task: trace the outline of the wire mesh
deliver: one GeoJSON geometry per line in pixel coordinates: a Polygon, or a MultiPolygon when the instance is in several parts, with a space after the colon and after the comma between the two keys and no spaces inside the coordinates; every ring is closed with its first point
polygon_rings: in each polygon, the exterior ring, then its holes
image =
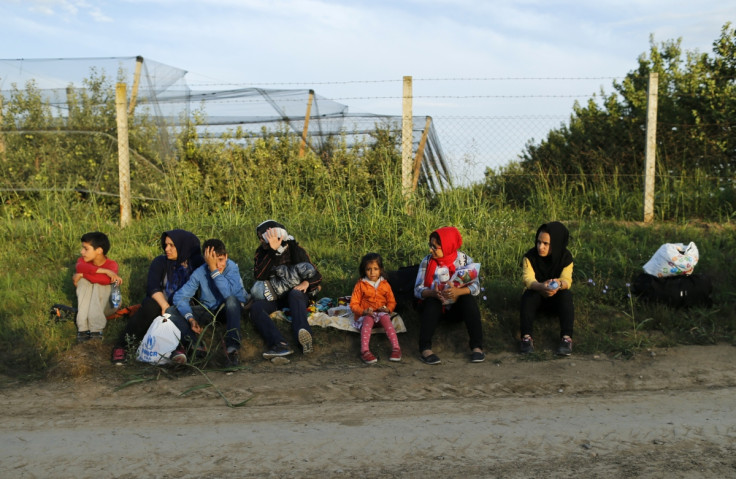
{"type": "MultiPolygon", "coordinates": [[[[134,143],[145,146],[132,154],[140,175],[163,176],[176,153],[174,139],[181,128],[194,124],[199,138],[214,141],[225,137],[231,142],[237,133],[247,138],[286,132],[300,140],[306,130],[306,146],[319,153],[337,136],[349,143],[370,142],[377,128],[388,129],[395,138],[401,138],[402,79],[340,82],[285,83],[256,86],[230,85],[188,86],[184,70],[139,57],[70,59],[0,60],[0,89],[3,117],[4,143],[0,143],[0,150],[37,144],[39,154],[27,159],[28,172],[39,175],[42,161],[64,163],[55,148],[80,144],[79,140],[38,142],[39,135],[78,138],[84,132],[97,138],[109,135],[91,159],[85,158],[88,169],[100,168],[82,181],[83,185],[109,192],[113,189],[101,186],[115,154],[110,142],[114,135],[113,120],[100,104],[111,101],[108,92],[98,91],[105,82],[125,82],[136,103],[131,122],[153,119],[146,131],[155,133],[134,143]],[[36,95],[54,120],[42,125],[34,123],[34,114],[13,110],[22,102],[29,103],[36,95]],[[73,118],[85,101],[101,111],[96,123],[86,124],[73,118]],[[12,109],[10,99],[24,97],[12,109]],[[137,65],[142,72],[136,89],[137,65]],[[375,113],[360,113],[361,108],[375,113]]],[[[613,89],[609,84],[621,78],[607,77],[562,78],[499,77],[495,78],[421,78],[413,80],[413,146],[416,153],[428,117],[432,117],[420,169],[421,181],[438,189],[454,184],[482,182],[487,171],[497,171],[519,162],[530,146],[542,144],[553,131],[569,128],[576,105],[601,105],[613,89]]],[[[730,148],[732,133],[728,122],[711,126],[701,152],[685,148],[696,130],[690,125],[662,123],[660,136],[681,150],[659,149],[664,164],[676,156],[689,155],[695,166],[730,148]]],[[[621,138],[608,138],[608,144],[629,144],[626,158],[615,156],[610,161],[643,162],[645,126],[641,124],[619,129],[621,138]]],[[[18,182],[24,176],[3,172],[3,188],[28,186],[18,182]]],[[[593,145],[578,145],[585,155],[611,156],[612,152],[600,151],[593,145]]],[[[141,197],[157,197],[157,191],[138,191],[141,197]]]]}

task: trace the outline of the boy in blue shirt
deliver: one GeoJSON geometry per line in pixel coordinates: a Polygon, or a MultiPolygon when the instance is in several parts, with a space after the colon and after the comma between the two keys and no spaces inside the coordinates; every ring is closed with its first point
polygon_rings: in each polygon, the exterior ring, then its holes
{"type": "MultiPolygon", "coordinates": [[[[205,263],[193,271],[188,281],[173,295],[173,306],[166,311],[171,314],[171,319],[182,333],[182,342],[192,344],[196,343],[196,337],[202,330],[202,326],[206,326],[215,319],[226,324],[225,344],[228,367],[238,365],[238,351],[240,347],[240,321],[242,309],[248,299],[237,264],[229,259],[224,243],[218,239],[208,239],[202,246],[205,263]],[[196,296],[196,304],[192,306],[190,302],[196,296]]],[[[186,357],[180,351],[171,356],[175,362],[186,362],[186,357]]]]}

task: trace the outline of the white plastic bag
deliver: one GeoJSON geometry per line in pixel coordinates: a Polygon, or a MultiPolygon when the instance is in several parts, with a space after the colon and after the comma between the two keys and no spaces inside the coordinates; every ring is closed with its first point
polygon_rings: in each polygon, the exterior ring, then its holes
{"type": "MultiPolygon", "coordinates": [[[[481,263],[473,263],[458,267],[451,277],[449,277],[449,270],[445,276],[446,280],[439,283],[439,289],[442,290],[449,289],[450,287],[461,288],[468,285],[477,279],[480,271],[481,263]]],[[[447,305],[455,303],[456,299],[444,300],[442,305],[447,305]]],[[[439,271],[441,267],[438,267],[436,271],[439,271]]],[[[435,283],[433,283],[433,287],[435,287],[435,283]]]]}
{"type": "Polygon", "coordinates": [[[697,247],[694,242],[690,242],[687,246],[681,243],[669,243],[663,244],[643,267],[644,271],[648,274],[659,277],[675,276],[680,275],[687,275],[691,274],[699,259],[699,253],[697,247]]]}
{"type": "Polygon", "coordinates": [[[174,323],[170,320],[170,315],[167,313],[155,318],[145,335],[137,351],[137,360],[143,362],[159,365],[166,365],[171,363],[170,356],[171,352],[175,350],[179,343],[181,335],[180,331],[174,323]]]}
{"type": "Polygon", "coordinates": [[[464,287],[471,283],[478,278],[481,265],[480,263],[473,263],[458,267],[450,280],[451,284],[456,288],[464,287]]]}

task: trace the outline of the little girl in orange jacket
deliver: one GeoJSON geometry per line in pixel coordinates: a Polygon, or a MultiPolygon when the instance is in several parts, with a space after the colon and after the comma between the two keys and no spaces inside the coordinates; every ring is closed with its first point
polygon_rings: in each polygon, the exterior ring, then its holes
{"type": "Polygon", "coordinates": [[[390,361],[401,361],[401,351],[397,336],[389,315],[395,308],[397,303],[390,285],[383,276],[384,270],[381,256],[376,253],[368,253],[361,260],[359,271],[361,278],[356,284],[351,296],[350,307],[356,319],[353,325],[361,331],[361,358],[367,364],[373,364],[377,362],[377,358],[372,354],[369,348],[370,337],[374,324],[379,323],[384,329],[393,348],[389,358],[390,361]]]}

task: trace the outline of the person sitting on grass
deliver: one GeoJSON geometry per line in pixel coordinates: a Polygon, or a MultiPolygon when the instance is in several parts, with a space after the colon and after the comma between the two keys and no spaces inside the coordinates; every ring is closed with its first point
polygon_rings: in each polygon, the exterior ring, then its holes
{"type": "Polygon", "coordinates": [[[77,342],[81,342],[91,339],[102,339],[103,331],[107,322],[107,316],[113,313],[117,308],[112,305],[110,300],[111,290],[111,284],[115,283],[121,285],[123,281],[118,274],[118,264],[106,256],[110,248],[110,241],[104,233],[98,232],[89,232],[82,235],[80,255],[76,264],[75,273],[72,278],[76,289],[77,301],[77,313],[76,317],[77,333],[77,342]]]}
{"type": "MultiPolygon", "coordinates": [[[[203,331],[202,326],[207,326],[215,321],[224,322],[226,327],[225,342],[227,366],[237,366],[239,362],[238,353],[241,341],[240,332],[241,311],[247,301],[247,297],[237,263],[229,259],[224,242],[218,239],[207,239],[203,245],[203,253],[205,264],[194,270],[188,281],[173,295],[174,306],[168,309],[171,319],[181,332],[182,343],[188,346],[197,345],[197,336],[203,331]],[[194,298],[196,305],[189,304],[194,298]]],[[[186,353],[181,349],[177,349],[172,355],[172,361],[182,364],[186,362],[186,353]]],[[[199,340],[199,351],[204,351],[204,343],[199,340]]]]}
{"type": "Polygon", "coordinates": [[[160,246],[164,253],[154,258],[149,268],[146,288],[147,294],[137,312],[130,317],[124,329],[117,339],[112,351],[112,363],[118,365],[123,365],[127,360],[127,346],[141,340],[156,317],[164,314],[172,304],[174,293],[187,282],[192,272],[204,263],[200,250],[200,242],[196,235],[188,231],[180,229],[175,229],[161,233],[160,246]]]}
{"type": "MultiPolygon", "coordinates": [[[[269,315],[283,307],[289,307],[291,315],[291,326],[293,338],[299,343],[304,354],[312,353],[313,349],[312,333],[308,320],[307,308],[309,301],[309,295],[319,292],[322,276],[315,268],[316,273],[311,279],[302,281],[291,289],[281,298],[272,300],[264,299],[254,300],[250,311],[251,319],[256,330],[264,340],[267,350],[262,354],[265,359],[287,356],[294,353],[269,315]]],[[[282,265],[291,266],[306,262],[313,265],[307,253],[286,230],[283,225],[273,220],[268,220],[256,226],[256,233],[260,243],[256,250],[254,258],[254,277],[256,281],[266,281],[274,277],[276,269],[282,265]]]]}
{"type": "Polygon", "coordinates": [[[368,348],[373,327],[377,322],[383,327],[389,339],[392,349],[388,360],[397,362],[401,360],[401,351],[396,332],[391,321],[390,313],[394,310],[397,304],[391,286],[383,276],[384,272],[382,257],[377,253],[367,253],[360,261],[359,272],[361,277],[356,284],[351,295],[350,306],[356,320],[353,326],[360,330],[361,338],[361,359],[367,364],[373,364],[377,362],[377,358],[368,348]]]}
{"type": "Polygon", "coordinates": [[[536,245],[525,253],[522,262],[522,278],[525,288],[521,298],[520,317],[520,352],[525,355],[534,351],[534,345],[532,337],[534,321],[539,310],[555,314],[559,317],[560,331],[560,342],[556,352],[560,355],[569,356],[572,351],[572,343],[574,315],[573,297],[571,291],[573,268],[573,256],[567,248],[569,240],[569,232],[561,222],[551,222],[540,225],[535,236],[536,245]]]}
{"type": "Polygon", "coordinates": [[[420,358],[425,364],[434,365],[440,364],[441,360],[432,350],[432,338],[440,320],[461,321],[465,323],[469,335],[470,361],[478,364],[486,359],[482,348],[483,335],[480,311],[475,298],[480,292],[479,280],[477,276],[469,283],[461,287],[450,286],[442,289],[438,285],[448,279],[440,276],[451,276],[459,268],[473,263],[473,259],[459,249],[462,245],[462,237],[457,228],[451,226],[439,228],[429,235],[429,254],[420,263],[413,294],[420,300],[420,325],[419,342],[420,358]]]}

